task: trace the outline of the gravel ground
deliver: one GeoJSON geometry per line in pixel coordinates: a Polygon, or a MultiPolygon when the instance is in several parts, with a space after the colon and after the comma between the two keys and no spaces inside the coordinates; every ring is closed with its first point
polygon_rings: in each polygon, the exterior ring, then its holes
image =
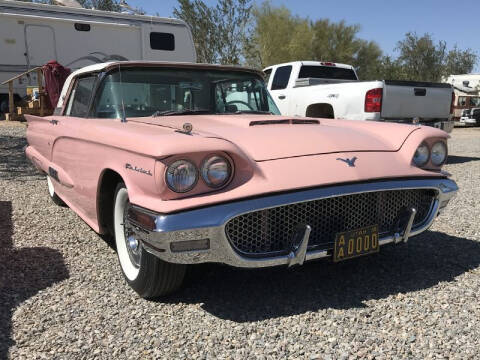
{"type": "Polygon", "coordinates": [[[0,359],[7,358],[105,358],[272,358],[326,359],[389,358],[477,358],[480,351],[480,308],[478,297],[480,290],[480,129],[455,129],[450,144],[451,157],[446,168],[461,187],[459,195],[429,231],[409,241],[408,245],[383,247],[379,254],[334,265],[328,261],[310,263],[292,270],[281,268],[258,270],[244,270],[209,264],[198,266],[190,272],[184,289],[172,297],[157,302],[142,300],[127,286],[121,275],[114,250],[69,209],[55,206],[48,197],[45,178],[37,174],[25,161],[22,148],[25,144],[23,125],[2,122],[0,126],[0,233],[4,235],[0,239],[0,359]]]}

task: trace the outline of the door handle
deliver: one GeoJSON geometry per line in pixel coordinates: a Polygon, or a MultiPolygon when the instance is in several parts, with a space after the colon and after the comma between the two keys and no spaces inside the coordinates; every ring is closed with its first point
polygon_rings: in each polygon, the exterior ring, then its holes
{"type": "Polygon", "coordinates": [[[286,96],[282,94],[283,95],[279,95],[278,98],[282,100],[286,98],[286,96]]]}
{"type": "Polygon", "coordinates": [[[424,88],[414,88],[414,95],[417,96],[426,96],[426,89],[424,88]]]}
{"type": "Polygon", "coordinates": [[[57,125],[58,124],[58,120],[52,119],[48,121],[53,125],[57,125]]]}

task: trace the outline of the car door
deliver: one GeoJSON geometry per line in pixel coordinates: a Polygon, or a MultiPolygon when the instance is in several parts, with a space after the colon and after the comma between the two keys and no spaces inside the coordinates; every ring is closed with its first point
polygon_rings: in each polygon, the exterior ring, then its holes
{"type": "Polygon", "coordinates": [[[289,99],[287,93],[287,89],[292,71],[292,65],[287,65],[276,68],[274,73],[270,88],[270,92],[276,104],[282,115],[289,115],[289,99]]]}
{"type": "MultiPolygon", "coordinates": [[[[53,144],[57,135],[55,126],[58,122],[57,117],[55,116],[44,117],[27,115],[28,126],[27,129],[27,137],[28,143],[43,159],[39,159],[33,160],[39,162],[39,166],[44,160],[51,161],[53,144]]],[[[40,166],[43,170],[48,171],[44,166],[40,166]]]]}
{"type": "Polygon", "coordinates": [[[65,142],[78,138],[83,125],[82,122],[86,120],[89,112],[93,90],[97,79],[97,75],[89,75],[76,79],[72,87],[64,108],[63,115],[54,117],[54,132],[53,147],[51,153],[51,168],[50,172],[57,176],[50,175],[62,186],[56,190],[60,195],[74,184],[71,175],[72,168],[77,168],[80,166],[76,153],[78,150],[75,146],[67,147],[64,146],[65,142]]]}

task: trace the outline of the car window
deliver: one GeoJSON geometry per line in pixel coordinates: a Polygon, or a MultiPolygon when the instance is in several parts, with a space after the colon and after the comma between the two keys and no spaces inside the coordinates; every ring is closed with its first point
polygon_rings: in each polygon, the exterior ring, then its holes
{"type": "Polygon", "coordinates": [[[70,116],[81,117],[85,117],[87,116],[90,99],[94,85],[96,80],[96,76],[91,76],[77,79],[72,90],[68,101],[66,110],[65,115],[70,116]]]}
{"type": "Polygon", "coordinates": [[[292,66],[288,65],[289,66],[282,66],[276,69],[271,88],[273,90],[285,89],[287,87],[292,69],[292,66]]]}
{"type": "Polygon", "coordinates": [[[216,82],[215,89],[215,113],[228,113],[240,111],[242,112],[255,111],[266,111],[278,114],[279,112],[276,106],[265,89],[264,82],[257,79],[243,79],[231,80],[227,79],[216,82]]]}
{"type": "Polygon", "coordinates": [[[354,71],[351,69],[344,68],[332,66],[302,66],[299,74],[299,78],[324,78],[328,79],[349,80],[357,80],[357,78],[354,71]]]}

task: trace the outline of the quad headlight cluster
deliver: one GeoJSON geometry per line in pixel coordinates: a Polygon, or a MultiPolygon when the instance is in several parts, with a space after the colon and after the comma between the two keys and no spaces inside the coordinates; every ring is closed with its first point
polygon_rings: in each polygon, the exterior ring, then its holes
{"type": "Polygon", "coordinates": [[[230,179],[232,174],[232,167],[230,163],[225,157],[218,155],[211,155],[202,162],[200,169],[192,162],[188,160],[178,160],[174,162],[167,168],[166,175],[166,182],[170,189],[178,193],[184,193],[193,189],[198,182],[200,176],[201,176],[206,185],[214,189],[218,189],[226,185],[230,179]]]}
{"type": "Polygon", "coordinates": [[[444,164],[447,158],[447,154],[448,152],[446,143],[443,141],[437,141],[430,146],[424,142],[417,148],[413,157],[413,163],[419,167],[423,167],[427,165],[430,161],[432,165],[436,166],[440,166],[444,164]]]}

